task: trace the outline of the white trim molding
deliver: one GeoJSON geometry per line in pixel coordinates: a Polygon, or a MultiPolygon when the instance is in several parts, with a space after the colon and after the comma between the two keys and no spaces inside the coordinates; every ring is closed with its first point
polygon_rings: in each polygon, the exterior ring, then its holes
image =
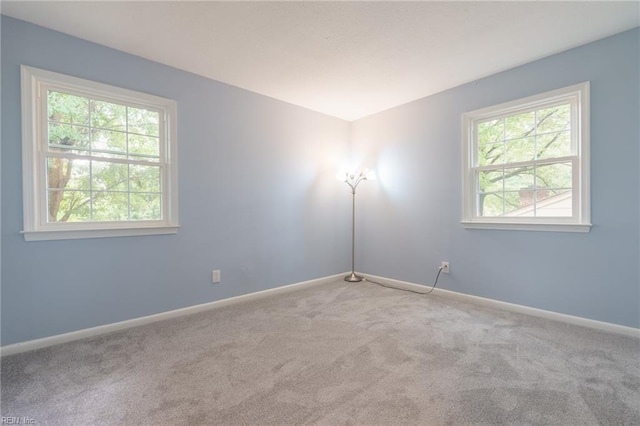
{"type": "MultiPolygon", "coordinates": [[[[177,101],[49,71],[21,65],[23,193],[23,234],[26,241],[71,239],[168,234],[175,234],[179,228],[178,211],[177,142],[177,101]],[[161,218],[133,220],[129,211],[129,219],[107,221],[96,220],[91,212],[91,220],[59,222],[49,220],[48,197],[47,161],[51,158],[88,161],[91,165],[97,162],[152,167],[159,169],[159,189],[151,194],[160,195],[161,218]],[[66,148],[61,150],[59,145],[52,146],[49,139],[50,125],[48,114],[48,96],[53,91],[91,100],[151,111],[158,114],[158,136],[158,155],[131,154],[128,143],[125,151],[116,153],[119,157],[96,156],[92,148],[83,147],[80,152],[66,148]]],[[[83,124],[73,123],[56,123],[68,127],[80,127],[94,131],[88,117],[83,124]]],[[[134,135],[127,124],[126,130],[111,133],[134,135]]],[[[129,198],[134,192],[127,185],[126,193],[129,198]]],[[[82,191],[96,192],[104,190],[82,188],[82,191]]],[[[144,191],[139,194],[146,194],[150,192],[144,191]]],[[[63,186],[62,193],[67,190],[63,186]]]]}
{"type": "Polygon", "coordinates": [[[565,232],[589,232],[591,227],[590,202],[590,82],[581,83],[501,104],[467,112],[462,115],[462,179],[463,207],[461,224],[468,229],[490,229],[565,232]],[[551,129],[538,134],[538,124],[533,124],[535,132],[525,138],[521,135],[509,139],[503,120],[527,113],[537,114],[538,111],[557,106],[569,106],[570,130],[551,129]],[[538,215],[538,210],[543,211],[543,204],[562,195],[563,193],[537,200],[537,192],[546,188],[546,184],[538,186],[539,179],[535,170],[569,163],[571,170],[571,184],[564,187],[550,188],[556,191],[565,191],[571,194],[568,211],[571,215],[559,214],[552,209],[538,215]],[[518,191],[517,186],[507,190],[507,170],[520,168],[524,170],[530,168],[533,172],[532,185],[519,189],[534,196],[533,204],[523,206],[513,211],[507,211],[505,205],[506,196],[518,191]],[[568,133],[570,152],[538,157],[538,137],[568,133]],[[534,140],[534,158],[508,160],[508,146],[524,139],[534,140]],[[503,201],[502,214],[485,215],[481,212],[483,204],[479,197],[499,195],[503,201]],[[484,123],[503,123],[503,129],[493,136],[492,142],[480,142],[480,126],[484,123]],[[501,188],[493,187],[482,188],[480,174],[498,173],[503,184],[501,188]],[[483,164],[480,146],[501,147],[494,159],[495,163],[483,164]]]}
{"type": "Polygon", "coordinates": [[[463,226],[468,229],[484,229],[503,230],[526,231],[549,231],[562,232],[585,233],[589,233],[593,224],[574,224],[552,223],[528,223],[524,222],[502,223],[492,223],[488,221],[480,223],[473,221],[461,221],[463,226]]]}
{"type": "Polygon", "coordinates": [[[278,287],[192,306],[123,321],[89,328],[57,335],[7,345],[0,348],[0,356],[6,356],[38,349],[74,341],[85,338],[89,338],[155,322],[183,316],[248,301],[284,293],[308,287],[329,283],[343,277],[347,272],[343,273],[278,287]]]}
{"type": "MultiPolygon", "coordinates": [[[[0,356],[6,356],[25,352],[110,333],[160,321],[192,314],[238,303],[245,302],[309,287],[330,283],[342,278],[347,272],[338,274],[233,297],[165,312],[66,333],[7,345],[0,348],[0,356]]],[[[640,329],[559,313],[452,291],[438,288],[434,288],[433,294],[457,299],[494,308],[575,325],[611,333],[640,338],[640,329]]],[[[392,287],[422,292],[430,288],[419,284],[367,274],[358,274],[392,287]]]]}
{"type": "Polygon", "coordinates": [[[141,226],[137,226],[134,228],[119,228],[89,229],[85,230],[81,229],[56,230],[46,231],[19,231],[24,235],[25,241],[67,240],[68,239],[82,239],[112,237],[137,236],[154,235],[163,235],[176,234],[180,226],[167,226],[159,227],[151,226],[147,227],[141,226]]]}
{"type": "MultiPolygon", "coordinates": [[[[432,294],[453,298],[497,309],[523,314],[555,321],[584,327],[599,330],[605,332],[640,338],[640,328],[626,326],[565,314],[487,298],[472,295],[439,288],[435,287],[432,294]]],[[[389,286],[401,289],[411,290],[421,292],[427,291],[432,287],[419,284],[372,275],[358,273],[361,275],[374,281],[377,281],[389,286]]]]}

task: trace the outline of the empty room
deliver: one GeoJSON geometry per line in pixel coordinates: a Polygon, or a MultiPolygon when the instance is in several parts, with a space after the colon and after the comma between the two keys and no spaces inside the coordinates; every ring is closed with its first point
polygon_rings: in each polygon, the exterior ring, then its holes
{"type": "Polygon", "coordinates": [[[640,2],[293,1],[1,1],[0,6],[1,131],[0,418],[5,425],[640,425],[640,2]]]}

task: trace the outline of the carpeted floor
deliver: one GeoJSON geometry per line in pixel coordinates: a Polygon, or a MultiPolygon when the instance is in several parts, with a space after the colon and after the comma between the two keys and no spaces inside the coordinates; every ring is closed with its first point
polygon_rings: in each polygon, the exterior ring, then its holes
{"type": "Polygon", "coordinates": [[[549,424],[560,425],[640,425],[640,340],[483,307],[436,295],[422,296],[363,283],[335,282],[98,337],[2,358],[2,416],[26,417],[40,424],[81,425],[289,425],[308,424],[331,425],[393,425],[402,424],[441,425],[549,424]]]}

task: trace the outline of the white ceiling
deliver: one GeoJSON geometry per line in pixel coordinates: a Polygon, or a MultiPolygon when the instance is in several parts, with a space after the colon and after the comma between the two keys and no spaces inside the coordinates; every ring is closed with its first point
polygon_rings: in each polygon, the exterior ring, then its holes
{"type": "Polygon", "coordinates": [[[353,120],[522,64],[635,27],[640,25],[640,5],[639,1],[617,2],[465,2],[459,1],[437,2],[193,2],[186,1],[142,2],[2,1],[2,14],[14,17],[304,107],[348,120],[353,120]]]}

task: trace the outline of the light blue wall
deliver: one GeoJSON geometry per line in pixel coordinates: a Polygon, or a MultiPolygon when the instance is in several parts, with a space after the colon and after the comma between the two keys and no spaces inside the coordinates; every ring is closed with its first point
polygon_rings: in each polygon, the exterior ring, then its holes
{"type": "Polygon", "coordinates": [[[431,283],[441,259],[451,261],[452,274],[442,277],[439,286],[452,290],[623,325],[640,327],[640,246],[640,135],[639,32],[637,29],[410,103],[353,123],[349,123],[13,19],[2,16],[1,266],[2,345],[83,329],[342,272],[350,269],[350,199],[345,186],[332,179],[345,156],[352,152],[355,159],[378,170],[378,181],[363,183],[358,189],[357,269],[364,272],[424,284],[431,283]],[[177,235],[26,243],[18,232],[22,226],[19,64],[25,64],[176,99],[179,107],[179,168],[181,229],[177,235]],[[590,234],[574,234],[468,230],[461,228],[461,113],[471,110],[587,80],[592,82],[592,217],[595,225],[590,234]],[[222,269],[223,282],[217,286],[210,283],[211,269],[222,269]]]}
{"type": "Polygon", "coordinates": [[[413,102],[355,122],[352,126],[351,148],[362,155],[363,161],[376,167],[379,175],[378,185],[369,185],[361,189],[360,227],[358,260],[362,270],[369,273],[417,283],[430,284],[442,259],[451,262],[451,275],[441,277],[439,286],[455,291],[633,327],[640,327],[639,262],[640,184],[639,180],[640,110],[639,71],[640,31],[635,29],[413,102]],[[477,230],[465,230],[461,225],[461,116],[463,112],[582,82],[591,80],[591,143],[592,231],[587,234],[477,230]]]}
{"type": "Polygon", "coordinates": [[[346,190],[333,177],[348,148],[349,123],[68,36],[2,16],[2,230],[2,345],[53,335],[147,315],[346,271],[349,267],[349,199],[346,190]],[[174,99],[178,101],[179,187],[181,228],[178,235],[41,242],[25,242],[19,232],[22,228],[20,63],[174,99]],[[211,284],[212,269],[222,270],[222,284],[211,284]]]}

